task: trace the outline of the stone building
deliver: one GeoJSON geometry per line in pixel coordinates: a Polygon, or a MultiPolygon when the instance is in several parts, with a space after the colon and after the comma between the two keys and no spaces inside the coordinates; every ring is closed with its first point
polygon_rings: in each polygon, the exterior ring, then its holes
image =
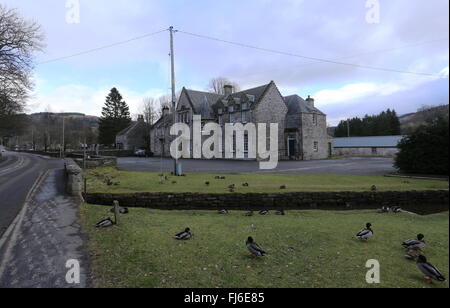
{"type": "Polygon", "coordinates": [[[385,156],[394,157],[399,151],[398,145],[400,141],[405,137],[403,136],[375,136],[371,137],[359,137],[337,138],[333,139],[333,155],[350,156],[385,156]]]}
{"type": "Polygon", "coordinates": [[[144,120],[144,116],[140,115],[138,117],[138,121],[132,122],[128,127],[121,131],[116,135],[116,143],[118,148],[122,150],[132,150],[148,148],[149,144],[150,127],[144,120]]]}
{"type": "MultiPolygon", "coordinates": [[[[166,108],[162,118],[151,129],[151,148],[155,156],[170,156],[170,144],[174,137],[170,135],[170,128],[175,121],[188,124],[192,128],[194,115],[201,115],[203,125],[211,121],[224,127],[225,123],[240,123],[244,124],[253,123],[267,123],[267,137],[270,136],[269,129],[271,123],[278,123],[278,152],[279,159],[306,160],[327,158],[331,153],[331,140],[327,134],[326,115],[314,107],[314,100],[309,97],[306,101],[297,95],[283,97],[273,80],[269,84],[235,93],[231,86],[225,86],[223,95],[213,93],[190,90],[183,88],[176,106],[176,121],[172,111],[166,108]]],[[[249,136],[244,134],[244,146],[245,158],[248,158],[249,136]]],[[[235,153],[235,144],[230,150],[235,153]]],[[[226,143],[222,143],[221,153],[226,143]]]]}

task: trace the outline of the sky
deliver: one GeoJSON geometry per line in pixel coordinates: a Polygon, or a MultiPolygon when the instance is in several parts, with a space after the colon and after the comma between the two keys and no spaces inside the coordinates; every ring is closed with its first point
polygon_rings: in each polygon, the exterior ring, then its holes
{"type": "Polygon", "coordinates": [[[176,86],[206,91],[210,78],[225,77],[239,84],[244,89],[269,83],[273,79],[283,95],[297,94],[303,97],[314,96],[318,108],[328,115],[329,125],[336,125],[341,119],[378,113],[389,108],[394,109],[400,114],[413,112],[424,105],[437,105],[448,104],[449,94],[448,74],[449,68],[449,0],[243,0],[237,1],[169,0],[0,0],[1,4],[17,9],[20,14],[41,24],[46,37],[45,51],[36,54],[35,87],[27,112],[79,112],[99,116],[108,93],[112,87],[117,87],[128,104],[133,115],[139,114],[143,98],[170,94],[169,32],[165,32],[108,48],[52,62],[48,61],[109,45],[166,29],[171,25],[179,31],[175,35],[176,86]],[[192,36],[182,32],[187,32],[291,54],[274,53],[192,36]],[[411,74],[362,68],[367,66],[418,74],[411,74]],[[316,61],[309,58],[332,60],[352,65],[316,61]]]}

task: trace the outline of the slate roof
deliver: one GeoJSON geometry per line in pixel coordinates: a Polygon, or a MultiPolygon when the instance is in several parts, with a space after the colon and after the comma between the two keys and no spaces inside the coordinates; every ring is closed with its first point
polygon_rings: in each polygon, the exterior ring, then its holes
{"type": "MultiPolygon", "coordinates": [[[[194,108],[195,113],[201,115],[203,119],[214,119],[214,106],[224,100],[230,99],[230,97],[228,96],[218,94],[193,90],[185,89],[188,97],[190,101],[194,108]]],[[[231,94],[231,98],[250,100],[258,102],[264,94],[270,83],[269,84],[258,87],[253,88],[231,94]]]]}
{"type": "Polygon", "coordinates": [[[223,97],[223,95],[212,93],[199,91],[191,90],[186,89],[186,92],[191,103],[192,103],[194,110],[196,114],[200,114],[204,119],[211,119],[213,116],[212,107],[217,101],[223,97]]]}
{"type": "MultiPolygon", "coordinates": [[[[203,119],[215,119],[215,112],[220,104],[227,106],[231,98],[236,99],[240,99],[241,101],[252,102],[252,107],[259,102],[259,101],[264,95],[269,86],[275,84],[272,80],[270,83],[257,87],[237,92],[227,96],[214,93],[192,90],[184,88],[188,98],[194,109],[195,114],[200,114],[203,119]]],[[[300,123],[300,113],[316,113],[321,115],[325,115],[320,110],[314,107],[310,107],[304,99],[297,95],[292,95],[283,98],[288,110],[286,128],[298,128],[298,123],[300,123]]]]}
{"type": "Polygon", "coordinates": [[[143,121],[133,121],[128,127],[119,132],[116,136],[117,137],[126,136],[133,132],[136,129],[140,127],[138,126],[146,126],[147,124],[143,121]]]}
{"type": "Polygon", "coordinates": [[[152,129],[156,127],[162,127],[160,126],[164,124],[167,125],[172,125],[174,121],[174,118],[173,113],[170,113],[165,116],[163,118],[163,116],[153,125],[152,129]]]}
{"type": "Polygon", "coordinates": [[[397,147],[399,142],[406,136],[375,136],[373,137],[361,137],[339,138],[334,138],[332,142],[333,143],[333,147],[338,148],[342,148],[373,147],[397,147]]]}
{"type": "Polygon", "coordinates": [[[309,106],[307,102],[304,99],[297,95],[291,95],[284,98],[285,103],[288,108],[288,112],[286,118],[286,129],[297,129],[301,120],[301,113],[314,113],[324,115],[320,110],[314,107],[309,106]]]}
{"type": "Polygon", "coordinates": [[[139,123],[140,122],[134,121],[130,124],[130,125],[118,133],[117,136],[121,136],[125,135],[129,132],[133,130],[139,123]]]}
{"type": "Polygon", "coordinates": [[[288,114],[303,113],[315,113],[319,114],[324,115],[320,110],[314,107],[309,106],[307,102],[304,99],[297,95],[293,95],[285,97],[284,98],[285,104],[287,105],[288,109],[288,114]]]}

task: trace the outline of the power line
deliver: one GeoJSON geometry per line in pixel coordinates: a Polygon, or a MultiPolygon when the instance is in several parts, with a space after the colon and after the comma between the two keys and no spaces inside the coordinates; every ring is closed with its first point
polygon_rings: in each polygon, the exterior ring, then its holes
{"type": "MultiPolygon", "coordinates": [[[[414,47],[430,44],[449,40],[449,38],[442,38],[440,39],[426,41],[395,47],[390,48],[371,51],[369,51],[357,54],[342,57],[333,59],[331,60],[341,60],[359,57],[374,54],[388,52],[404,49],[414,47]]],[[[300,66],[305,66],[313,64],[317,64],[317,62],[309,62],[302,65],[300,66]]]]}
{"type": "Polygon", "coordinates": [[[107,45],[92,49],[80,52],[70,55],[56,58],[37,63],[39,65],[46,64],[75,57],[91,53],[110,48],[129,43],[130,42],[139,40],[153,36],[164,32],[168,31],[168,29],[164,29],[164,30],[146,34],[123,41],[117,42],[107,45]]]}
{"type": "Polygon", "coordinates": [[[406,71],[395,69],[386,68],[355,64],[326,59],[307,56],[277,50],[254,46],[247,44],[230,41],[213,37],[188,32],[180,30],[177,32],[184,34],[204,39],[216,41],[233,45],[246,48],[253,49],[276,54],[288,56],[305,59],[311,60],[317,62],[329,63],[339,65],[349,66],[358,68],[374,70],[399,73],[433,77],[443,77],[439,74],[426,73],[406,71]]]}

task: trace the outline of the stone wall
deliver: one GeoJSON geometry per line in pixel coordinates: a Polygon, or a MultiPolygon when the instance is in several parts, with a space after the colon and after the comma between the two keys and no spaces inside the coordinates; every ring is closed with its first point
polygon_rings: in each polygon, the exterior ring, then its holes
{"type": "Polygon", "coordinates": [[[327,129],[326,116],[324,115],[317,114],[317,122],[315,125],[313,120],[314,116],[313,114],[304,113],[301,117],[302,118],[301,129],[302,132],[300,137],[301,139],[303,159],[306,160],[311,160],[324,159],[330,156],[330,152],[329,143],[332,141],[328,134],[327,129]],[[315,150],[314,145],[316,141],[318,144],[317,151],[315,150]]]}
{"type": "Polygon", "coordinates": [[[400,206],[406,210],[421,214],[425,214],[448,211],[449,191],[408,191],[406,192],[380,192],[376,193],[368,192],[309,192],[266,194],[204,194],[182,193],[177,194],[165,193],[108,194],[85,194],[84,197],[87,203],[111,206],[114,200],[118,200],[121,206],[171,210],[217,210],[221,209],[236,210],[252,210],[270,209],[300,210],[311,209],[332,210],[377,209],[383,206],[400,206]]]}
{"type": "Polygon", "coordinates": [[[253,111],[252,116],[252,121],[255,123],[266,123],[267,127],[266,137],[269,138],[270,136],[270,123],[278,123],[278,154],[279,158],[286,156],[287,146],[286,142],[284,138],[284,132],[286,119],[286,115],[288,110],[283,98],[275,84],[272,84],[267,90],[265,94],[261,100],[253,111]]]}
{"type": "Polygon", "coordinates": [[[72,196],[81,196],[82,192],[83,182],[82,169],[75,163],[73,159],[65,159],[65,163],[64,164],[65,168],[66,184],[66,192],[72,196]]]}
{"type": "Polygon", "coordinates": [[[380,148],[382,147],[375,148],[377,152],[374,152],[374,148],[360,147],[362,148],[333,148],[333,155],[342,156],[382,156],[395,157],[399,150],[398,148],[380,148]]]}
{"type": "MultiPolygon", "coordinates": [[[[115,157],[91,157],[86,159],[86,169],[90,169],[100,167],[113,167],[117,166],[117,158],[115,157]]],[[[83,158],[76,158],[78,159],[74,159],[74,160],[78,166],[82,168],[84,167],[83,158]]]]}

